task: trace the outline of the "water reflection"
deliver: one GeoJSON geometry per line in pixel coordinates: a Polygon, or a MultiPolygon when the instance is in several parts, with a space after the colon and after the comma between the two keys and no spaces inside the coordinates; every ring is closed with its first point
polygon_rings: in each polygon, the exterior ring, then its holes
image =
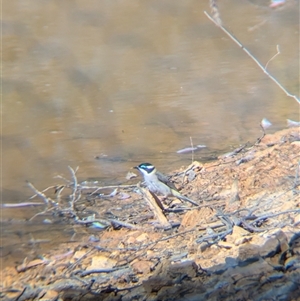
{"type": "MultiPolygon", "coordinates": [[[[260,134],[259,122],[266,116],[273,124],[273,131],[286,126],[286,118],[298,121],[298,105],[279,90],[242,51],[205,17],[203,10],[209,10],[208,1],[169,1],[133,1],[115,2],[79,1],[75,2],[37,1],[3,2],[3,122],[2,126],[3,186],[7,193],[3,194],[3,202],[23,200],[32,193],[26,188],[25,180],[32,181],[38,188],[42,189],[54,183],[53,176],[60,174],[68,175],[67,166],[80,166],[78,174],[80,179],[100,177],[106,181],[123,181],[129,168],[140,162],[149,161],[167,172],[191,161],[191,154],[176,154],[177,150],[190,146],[190,136],[195,144],[205,144],[208,148],[196,154],[198,160],[206,159],[246,141],[254,141],[260,134]],[[96,155],[103,159],[96,160],[96,155]]],[[[254,1],[220,1],[220,9],[223,22],[262,62],[267,62],[276,52],[276,44],[280,45],[281,55],[269,64],[268,69],[292,93],[298,93],[299,73],[299,19],[295,3],[291,2],[281,9],[273,10],[254,1]]]]}

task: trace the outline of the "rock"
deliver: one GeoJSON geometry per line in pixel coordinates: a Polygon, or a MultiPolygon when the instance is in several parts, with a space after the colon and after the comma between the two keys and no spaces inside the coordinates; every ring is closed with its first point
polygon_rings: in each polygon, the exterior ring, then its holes
{"type": "Polygon", "coordinates": [[[289,258],[286,260],[284,265],[287,270],[292,269],[296,269],[300,270],[300,257],[298,254],[297,256],[293,256],[289,258]]]}
{"type": "Polygon", "coordinates": [[[137,243],[138,242],[142,242],[145,241],[149,239],[149,237],[147,233],[144,233],[142,234],[136,238],[137,243]]]}
{"type": "Polygon", "coordinates": [[[203,208],[191,210],[186,213],[183,218],[180,226],[179,231],[183,231],[189,229],[190,229],[198,225],[205,224],[207,224],[208,220],[216,213],[212,209],[207,207],[203,207],[203,208]]]}
{"type": "Polygon", "coordinates": [[[197,272],[198,268],[195,262],[190,260],[188,260],[180,263],[176,263],[172,264],[168,267],[168,274],[173,278],[175,278],[181,275],[184,275],[190,277],[190,278],[195,277],[197,272]]]}
{"type": "Polygon", "coordinates": [[[259,260],[260,259],[260,255],[259,250],[260,252],[259,246],[258,246],[251,244],[247,243],[239,247],[239,252],[238,261],[240,266],[244,266],[259,260]]]}
{"type": "Polygon", "coordinates": [[[72,262],[76,261],[81,258],[84,257],[85,253],[86,255],[86,251],[84,250],[80,250],[75,252],[71,261],[72,262]]]}
{"type": "Polygon", "coordinates": [[[92,261],[91,265],[87,268],[88,270],[99,269],[110,269],[114,267],[117,261],[113,259],[109,258],[105,256],[101,256],[101,255],[99,256],[94,256],[92,257],[92,261]]]}
{"type": "Polygon", "coordinates": [[[135,272],[139,274],[146,274],[150,272],[150,267],[151,269],[152,263],[150,261],[142,260],[138,260],[135,262],[133,262],[132,267],[134,271],[135,272]]]}
{"type": "Polygon", "coordinates": [[[263,245],[259,248],[259,252],[262,257],[264,258],[268,257],[272,257],[279,252],[280,248],[279,242],[276,238],[272,237],[268,238],[267,238],[263,245]]]}
{"type": "Polygon", "coordinates": [[[178,289],[179,291],[187,287],[186,283],[182,289],[180,285],[186,277],[191,278],[195,277],[197,273],[198,268],[194,261],[186,261],[179,263],[171,264],[166,260],[160,264],[152,277],[147,280],[143,282],[143,286],[145,290],[146,290],[148,294],[154,292],[160,292],[161,295],[163,291],[171,291],[175,288],[176,292],[178,289]],[[173,285],[176,284],[176,286],[173,285]]]}
{"type": "Polygon", "coordinates": [[[224,241],[220,241],[219,243],[218,241],[218,246],[219,246],[226,249],[230,249],[234,247],[235,247],[235,245],[231,243],[224,241]]]}
{"type": "Polygon", "coordinates": [[[299,147],[300,147],[300,141],[293,141],[291,144],[296,146],[299,147]]]}
{"type": "Polygon", "coordinates": [[[37,299],[40,301],[56,301],[58,297],[58,292],[54,290],[47,290],[43,296],[42,297],[42,298],[37,299]]]}
{"type": "Polygon", "coordinates": [[[126,242],[128,245],[133,244],[137,241],[136,240],[133,236],[130,236],[127,240],[126,242]]]}
{"type": "Polygon", "coordinates": [[[239,245],[246,242],[250,240],[250,233],[244,229],[238,226],[234,226],[233,229],[232,234],[228,235],[227,234],[226,240],[227,242],[232,244],[239,245]]]}

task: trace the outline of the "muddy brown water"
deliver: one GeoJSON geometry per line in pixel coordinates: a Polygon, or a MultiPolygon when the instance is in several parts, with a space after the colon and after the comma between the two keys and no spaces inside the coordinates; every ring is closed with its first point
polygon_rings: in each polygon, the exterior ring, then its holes
{"type": "MultiPolygon", "coordinates": [[[[58,182],[53,177],[57,175],[69,176],[67,166],[79,167],[78,180],[99,179],[107,184],[123,182],[127,171],[133,166],[143,161],[150,161],[166,172],[191,163],[191,154],[176,154],[177,150],[190,146],[190,136],[194,145],[203,144],[208,148],[195,153],[195,160],[206,160],[248,141],[254,141],[260,134],[259,121],[266,116],[273,124],[270,132],[286,127],[286,119],[299,120],[299,107],[293,99],[287,97],[224,33],[208,20],[202,11],[209,10],[208,1],[134,1],[112,2],[82,1],[28,1],[3,3],[2,112],[2,203],[24,202],[32,193],[25,184],[26,179],[33,182],[37,188],[42,189],[58,182]]],[[[220,1],[219,7],[224,25],[265,65],[276,53],[276,45],[280,47],[281,54],[268,64],[268,70],[293,94],[297,94],[299,87],[299,30],[298,1],[287,1],[285,6],[275,10],[268,8],[268,1],[220,1]]],[[[28,225],[25,221],[41,209],[35,208],[2,209],[2,249],[4,258],[11,253],[11,260],[17,260],[17,254],[37,248],[35,244],[30,243],[30,238],[50,240],[39,244],[39,248],[52,247],[56,243],[70,238],[74,231],[63,226],[38,223],[28,225]]]]}

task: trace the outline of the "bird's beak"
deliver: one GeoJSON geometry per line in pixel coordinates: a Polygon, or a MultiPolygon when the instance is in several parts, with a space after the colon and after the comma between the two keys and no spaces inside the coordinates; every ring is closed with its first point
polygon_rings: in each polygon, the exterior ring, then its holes
{"type": "Polygon", "coordinates": [[[132,168],[137,169],[139,170],[138,166],[135,166],[132,168]]]}

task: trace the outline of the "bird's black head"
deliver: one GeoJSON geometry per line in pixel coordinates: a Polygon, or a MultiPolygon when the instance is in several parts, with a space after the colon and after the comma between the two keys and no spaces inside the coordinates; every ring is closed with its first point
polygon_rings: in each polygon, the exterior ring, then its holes
{"type": "Polygon", "coordinates": [[[153,172],[154,170],[155,172],[155,166],[151,165],[153,164],[147,163],[143,163],[135,167],[137,169],[143,174],[149,174],[153,172]]]}

